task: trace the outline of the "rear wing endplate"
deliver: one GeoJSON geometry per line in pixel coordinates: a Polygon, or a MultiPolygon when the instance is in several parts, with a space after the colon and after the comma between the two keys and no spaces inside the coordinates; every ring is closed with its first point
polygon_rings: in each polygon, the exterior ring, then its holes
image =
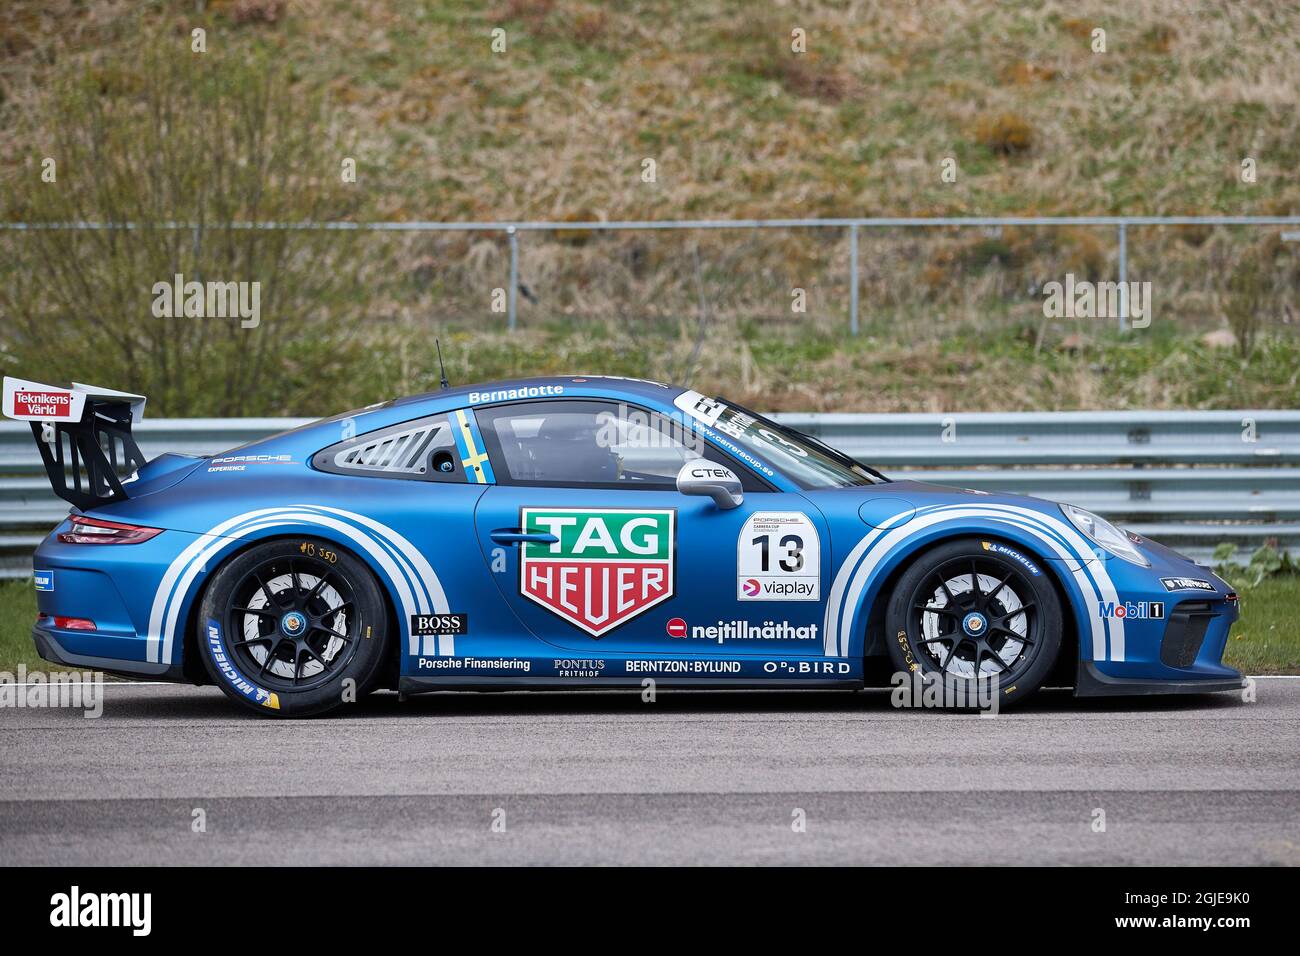
{"type": "Polygon", "coordinates": [[[3,416],[29,423],[54,493],[83,511],[127,498],[122,481],[146,463],[133,435],[131,426],[142,419],[146,398],[140,395],[76,383],[69,388],[48,385],[7,376],[3,380],[3,416]]]}

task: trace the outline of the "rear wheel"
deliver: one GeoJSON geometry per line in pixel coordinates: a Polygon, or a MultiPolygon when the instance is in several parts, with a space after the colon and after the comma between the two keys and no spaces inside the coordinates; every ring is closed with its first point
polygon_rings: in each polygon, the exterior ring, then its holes
{"type": "Polygon", "coordinates": [[[956,701],[988,700],[995,693],[1001,706],[1024,699],[1039,687],[1055,662],[1061,643],[1063,624],[1060,602],[1045,570],[1026,556],[1004,546],[986,547],[980,539],[965,539],[942,544],[921,556],[899,579],[887,608],[888,648],[896,670],[940,679],[956,701]]]}
{"type": "Polygon", "coordinates": [[[235,701],[256,712],[272,716],[307,716],[323,713],[367,693],[378,680],[384,658],[386,613],[380,587],[364,563],[331,543],[314,539],[291,539],[256,545],[219,568],[201,603],[199,644],[205,665],[216,684],[235,701]]]}

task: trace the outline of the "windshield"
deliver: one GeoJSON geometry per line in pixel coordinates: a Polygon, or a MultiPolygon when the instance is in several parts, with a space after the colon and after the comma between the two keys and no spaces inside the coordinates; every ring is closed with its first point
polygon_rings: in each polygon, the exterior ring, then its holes
{"type": "Polygon", "coordinates": [[[741,443],[746,449],[769,460],[785,474],[805,489],[842,487],[868,485],[886,481],[884,476],[814,438],[719,397],[716,401],[722,408],[713,424],[716,429],[741,443]]]}

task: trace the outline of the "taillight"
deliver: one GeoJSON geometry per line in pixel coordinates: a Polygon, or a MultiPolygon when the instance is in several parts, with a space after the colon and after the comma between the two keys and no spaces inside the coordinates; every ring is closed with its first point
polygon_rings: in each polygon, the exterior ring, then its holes
{"type": "Polygon", "coordinates": [[[96,626],[93,620],[60,616],[54,616],[54,624],[56,628],[68,630],[83,630],[92,631],[96,630],[96,626]]]}
{"type": "Polygon", "coordinates": [[[43,627],[48,622],[52,621],[54,626],[59,629],[72,630],[84,630],[93,631],[97,629],[94,621],[89,619],[77,618],[62,616],[53,616],[41,611],[38,615],[38,621],[43,627]]]}
{"type": "Polygon", "coordinates": [[[137,544],[148,540],[161,533],[162,529],[138,526],[81,516],[71,518],[73,523],[71,529],[57,535],[58,540],[63,543],[80,544],[137,544]]]}

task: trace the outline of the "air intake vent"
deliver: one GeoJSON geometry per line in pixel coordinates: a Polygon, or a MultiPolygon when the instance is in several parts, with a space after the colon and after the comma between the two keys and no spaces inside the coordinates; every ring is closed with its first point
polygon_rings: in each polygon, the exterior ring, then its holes
{"type": "Polygon", "coordinates": [[[388,433],[367,442],[336,452],[333,463],[338,470],[408,475],[423,475],[427,467],[427,453],[439,431],[446,426],[438,422],[425,422],[419,426],[404,431],[388,433]]]}
{"type": "Polygon", "coordinates": [[[1160,660],[1168,666],[1176,668],[1188,668],[1194,664],[1205,638],[1209,623],[1216,615],[1209,601],[1185,601],[1178,604],[1169,616],[1160,649],[1160,660]]]}

